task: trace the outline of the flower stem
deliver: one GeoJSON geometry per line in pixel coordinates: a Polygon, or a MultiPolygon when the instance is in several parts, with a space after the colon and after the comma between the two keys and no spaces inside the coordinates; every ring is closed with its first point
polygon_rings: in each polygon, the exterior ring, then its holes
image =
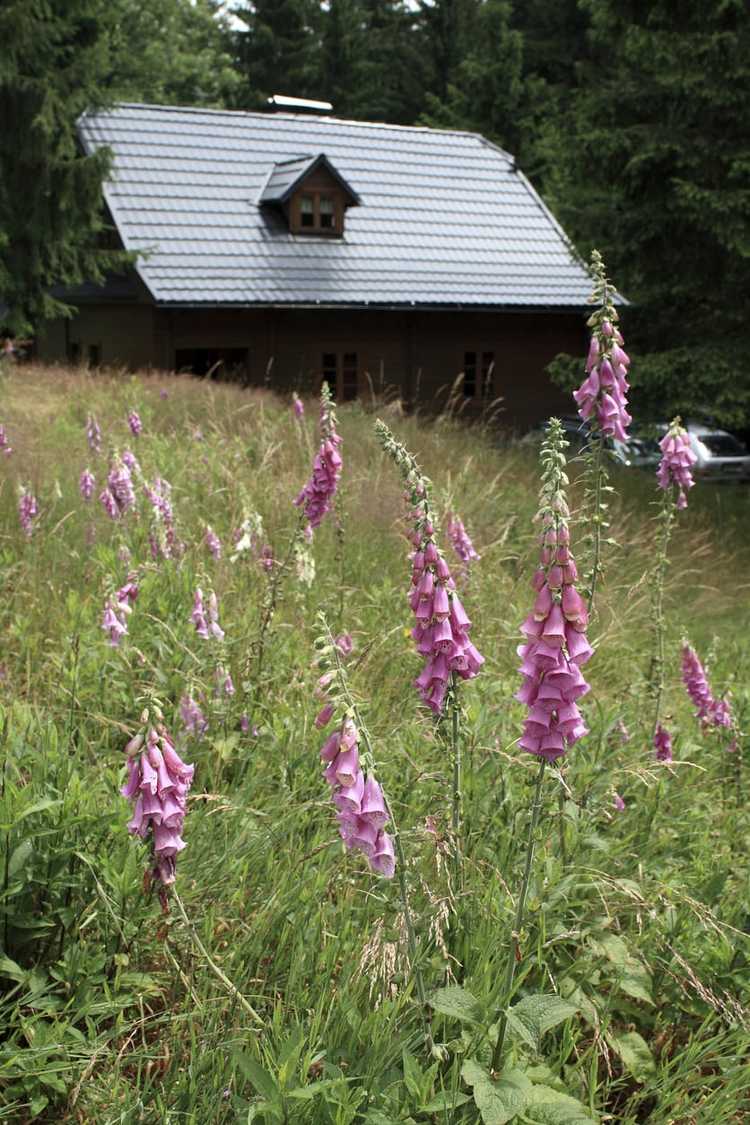
{"type": "Polygon", "coordinates": [[[601,498],[603,482],[604,435],[598,431],[596,445],[596,451],[591,468],[594,479],[593,524],[593,554],[589,595],[588,602],[588,613],[592,613],[600,567],[602,524],[601,498]]]}
{"type": "Polygon", "coordinates": [[[452,809],[451,824],[453,837],[455,888],[456,892],[461,891],[462,879],[462,753],[460,738],[460,711],[458,691],[458,678],[454,671],[451,675],[451,751],[453,772],[452,773],[452,809]]]}
{"type": "Polygon", "coordinates": [[[281,583],[283,578],[287,571],[297,545],[302,535],[305,515],[301,515],[289,542],[286,554],[282,562],[274,569],[270,581],[266,600],[262,610],[258,630],[258,635],[255,643],[256,655],[255,681],[259,684],[263,666],[266,637],[277,606],[281,583]]]}
{"type": "Polygon", "coordinates": [[[666,492],[660,515],[662,522],[662,535],[659,554],[657,559],[654,592],[654,650],[650,680],[654,698],[654,708],[652,728],[652,739],[656,732],[659,722],[664,691],[665,651],[665,625],[663,608],[665,579],[668,562],[668,548],[674,515],[674,502],[670,492],[666,492]]]}
{"type": "Polygon", "coordinates": [[[211,957],[186,913],[184,906],[177,892],[173,890],[172,896],[177,905],[183,920],[194,943],[209,967],[228,991],[241,1005],[244,1009],[258,1025],[265,1028],[267,1024],[211,957]]]}
{"type": "Polygon", "coordinates": [[[536,780],[527,844],[523,878],[517,904],[502,993],[502,1012],[498,1030],[497,1042],[493,1051],[492,1066],[495,1071],[500,1069],[507,1026],[507,1011],[511,1000],[516,964],[521,958],[520,941],[520,933],[523,923],[525,908],[533,861],[536,829],[538,825],[542,803],[542,789],[546,763],[546,759],[541,757],[536,780]]]}

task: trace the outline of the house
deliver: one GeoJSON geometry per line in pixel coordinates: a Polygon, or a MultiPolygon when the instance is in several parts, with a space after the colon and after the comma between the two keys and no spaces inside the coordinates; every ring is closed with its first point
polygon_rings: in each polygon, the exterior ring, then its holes
{"type": "Polygon", "coordinates": [[[477,134],[343,120],[321,113],[283,112],[253,113],[127,104],[81,118],[80,137],[86,152],[107,145],[113,153],[112,175],[105,187],[106,204],[121,245],[139,255],[130,274],[65,292],[79,310],[73,319],[48,322],[39,338],[42,359],[208,372],[218,366],[252,383],[313,391],[327,379],[343,401],[366,393],[369,386],[394,387],[404,400],[441,405],[453,385],[472,411],[502,397],[506,421],[521,427],[568,405],[545,376],[545,367],[558,352],[583,353],[591,278],[558,224],[509,154],[477,134]]]}

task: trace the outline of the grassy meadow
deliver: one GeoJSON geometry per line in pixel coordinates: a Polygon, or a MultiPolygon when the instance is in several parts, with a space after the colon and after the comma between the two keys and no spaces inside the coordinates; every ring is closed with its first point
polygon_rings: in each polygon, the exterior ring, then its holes
{"type": "MultiPolygon", "coordinates": [[[[676,740],[673,764],[656,763],[651,742],[652,584],[656,537],[654,478],[613,467],[604,576],[589,636],[597,651],[585,670],[593,690],[581,702],[590,733],[548,772],[516,973],[505,1070],[490,1077],[489,1064],[523,863],[537,760],[516,747],[526,709],[517,701],[519,625],[532,608],[539,470],[535,449],[445,416],[431,421],[404,415],[393,401],[341,406],[341,533],[327,517],[304,554],[290,561],[259,658],[259,631],[273,591],[260,547],[283,562],[299,516],[291,503],[308,477],[317,441],[317,403],[296,420],[289,401],[265,392],[183,378],[19,366],[0,376],[0,418],[14,452],[0,458],[0,694],[2,898],[0,917],[0,1120],[171,1125],[243,1122],[348,1125],[642,1122],[716,1125],[750,1120],[750,948],[748,768],[719,736],[702,733],[680,679],[679,644],[687,634],[706,663],[716,695],[728,690],[742,730],[750,726],[750,540],[747,489],[695,486],[673,536],[666,584],[667,682],[664,713],[676,740]],[[453,865],[449,733],[418,703],[402,485],[372,435],[378,415],[416,455],[431,481],[446,558],[457,563],[441,531],[451,510],[460,514],[482,558],[457,582],[486,665],[461,691],[464,768],[463,876],[453,865]],[[380,878],[342,845],[319,759],[316,645],[322,610],[334,633],[350,632],[349,684],[369,728],[407,854],[405,877],[439,1059],[426,1050],[397,879],[380,878]],[[196,766],[175,890],[168,914],[144,887],[148,848],[128,835],[124,747],[156,697],[183,758],[196,766]],[[139,487],[138,511],[113,522],[98,500],[114,449],[134,452],[145,478],[169,480],[181,558],[154,560],[149,548],[150,508],[139,487]],[[121,644],[112,648],[101,626],[104,603],[133,570],[140,588],[121,644]],[[224,642],[199,638],[190,617],[196,587],[216,591],[224,642]],[[200,738],[186,732],[178,704],[187,691],[202,700],[209,727],[200,738]],[[18,524],[18,485],[29,483],[40,506],[30,538],[18,524]],[[88,450],[85,421],[92,412],[102,428],[102,453],[88,450]],[[245,521],[257,531],[253,548],[236,551],[232,534],[245,521]],[[89,502],[79,495],[79,474],[88,465],[98,482],[89,502]],[[236,692],[215,694],[218,663],[230,672],[236,692]],[[223,543],[220,560],[204,544],[209,524],[223,543]],[[132,408],[144,422],[138,438],[127,427],[132,408]]],[[[572,523],[572,550],[585,563],[582,534],[572,523]]],[[[572,462],[571,507],[582,500],[572,462]]]]}

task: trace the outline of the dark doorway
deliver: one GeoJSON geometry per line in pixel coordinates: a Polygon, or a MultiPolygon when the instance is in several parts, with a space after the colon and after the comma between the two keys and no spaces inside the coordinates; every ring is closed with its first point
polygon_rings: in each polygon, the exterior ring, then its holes
{"type": "Polygon", "coordinates": [[[248,348],[220,348],[195,348],[177,349],[175,353],[175,369],[179,372],[187,372],[197,376],[204,377],[210,373],[211,379],[230,379],[245,382],[248,376],[248,348]]]}

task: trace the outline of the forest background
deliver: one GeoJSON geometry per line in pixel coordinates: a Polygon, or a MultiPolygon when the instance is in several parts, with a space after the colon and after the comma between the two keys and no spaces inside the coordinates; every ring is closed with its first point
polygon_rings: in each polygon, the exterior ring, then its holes
{"type": "MultiPolygon", "coordinates": [[[[236,0],[231,6],[203,0],[4,0],[0,12],[0,291],[5,331],[30,333],[42,318],[61,312],[49,288],[96,277],[117,262],[102,246],[101,186],[109,165],[106,152],[87,158],[76,148],[75,119],[86,110],[128,101],[260,110],[272,93],[330,100],[338,117],[476,131],[512,152],[583,255],[596,245],[627,300],[626,325],[639,416],[689,411],[739,431],[750,431],[750,9],[744,0],[361,0],[236,0]]],[[[560,359],[554,374],[563,381],[571,366],[560,359]]]]}

